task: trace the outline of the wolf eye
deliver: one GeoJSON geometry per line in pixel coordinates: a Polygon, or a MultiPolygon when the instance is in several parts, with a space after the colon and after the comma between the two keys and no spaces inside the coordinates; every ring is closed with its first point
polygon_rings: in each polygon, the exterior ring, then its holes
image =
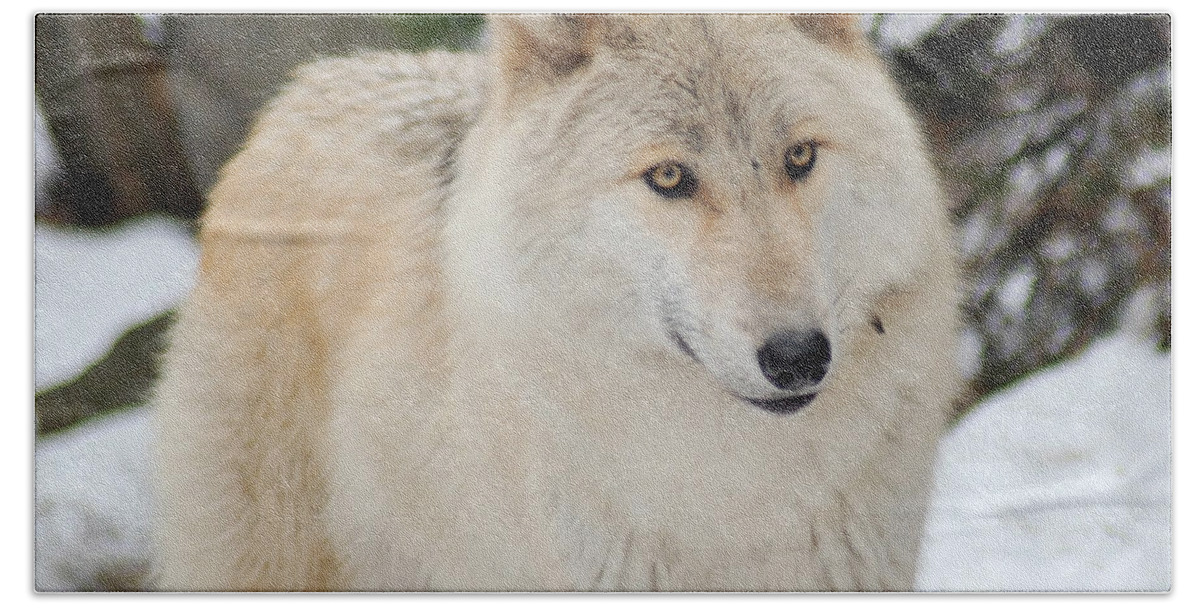
{"type": "Polygon", "coordinates": [[[787,150],[784,156],[786,173],[794,182],[806,177],[815,164],[817,157],[817,144],[813,141],[806,141],[794,145],[787,150]]]}
{"type": "Polygon", "coordinates": [[[697,182],[690,169],[678,163],[666,162],[655,166],[646,171],[643,176],[645,182],[654,192],[666,198],[688,198],[693,196],[697,189],[697,182]]]}

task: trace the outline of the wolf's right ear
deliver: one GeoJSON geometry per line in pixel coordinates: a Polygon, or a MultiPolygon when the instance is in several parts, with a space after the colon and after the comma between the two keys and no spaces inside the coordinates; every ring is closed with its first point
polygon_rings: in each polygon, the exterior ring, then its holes
{"type": "Polygon", "coordinates": [[[513,85],[520,87],[551,82],[586,66],[590,61],[601,40],[605,17],[598,15],[497,15],[490,18],[491,51],[506,77],[513,85]]]}

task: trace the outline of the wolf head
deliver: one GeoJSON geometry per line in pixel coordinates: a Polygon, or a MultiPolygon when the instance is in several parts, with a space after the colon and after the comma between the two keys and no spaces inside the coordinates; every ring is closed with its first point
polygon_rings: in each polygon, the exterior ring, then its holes
{"type": "Polygon", "coordinates": [[[928,261],[929,247],[943,243],[944,206],[919,135],[889,79],[848,16],[666,16],[511,16],[492,22],[493,82],[482,133],[462,155],[458,169],[493,205],[489,227],[495,258],[516,261],[502,274],[510,289],[552,289],[549,307],[591,303],[587,324],[620,326],[623,336],[689,365],[699,364],[728,393],[772,411],[790,413],[809,403],[837,371],[852,338],[885,332],[876,304],[889,293],[903,289],[928,261]]]}

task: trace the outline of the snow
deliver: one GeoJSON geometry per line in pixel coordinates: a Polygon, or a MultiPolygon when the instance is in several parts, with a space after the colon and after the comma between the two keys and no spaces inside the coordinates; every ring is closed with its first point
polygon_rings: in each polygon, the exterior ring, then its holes
{"type": "Polygon", "coordinates": [[[1052,147],[1045,153],[1042,159],[1042,174],[1049,178],[1055,178],[1061,173],[1066,166],[1071,156],[1071,149],[1065,145],[1061,144],[1052,147]]]}
{"type": "Polygon", "coordinates": [[[99,588],[103,581],[127,578],[145,571],[150,554],[149,525],[152,507],[150,489],[150,409],[142,406],[101,417],[79,427],[38,439],[35,452],[35,586],[40,591],[67,591],[99,588]]]}
{"type": "Polygon", "coordinates": [[[1171,178],[1172,151],[1169,147],[1148,149],[1139,154],[1130,168],[1126,183],[1131,189],[1144,188],[1171,178]]]}
{"type": "Polygon", "coordinates": [[[979,332],[972,328],[965,328],[959,337],[959,350],[957,358],[959,370],[962,377],[967,378],[972,377],[980,371],[984,346],[983,339],[979,332]]]}
{"type": "Polygon", "coordinates": [[[35,205],[39,209],[48,202],[49,190],[52,178],[56,176],[61,169],[61,160],[39,104],[35,108],[34,121],[35,179],[34,183],[35,199],[35,205]]]}
{"type": "Polygon", "coordinates": [[[1035,269],[1029,265],[1022,265],[1009,276],[1002,285],[998,293],[998,297],[1002,310],[1015,317],[1021,315],[1027,308],[1033,293],[1033,288],[1036,278],[1035,269]]]}
{"type": "Polygon", "coordinates": [[[1014,54],[1028,49],[1028,41],[1037,37],[1045,27],[1045,20],[1039,15],[1013,15],[1007,22],[1005,29],[1001,31],[995,42],[995,48],[998,54],[1014,54]]]}
{"type": "Polygon", "coordinates": [[[889,14],[881,22],[879,32],[880,45],[885,48],[908,47],[913,46],[919,42],[921,38],[933,31],[943,20],[944,15],[936,13],[908,13],[904,14],[889,14]]]}
{"type": "Polygon", "coordinates": [[[917,587],[927,591],[1167,591],[1171,588],[1171,459],[1170,356],[1154,351],[1149,341],[1135,335],[1120,335],[1094,345],[1083,357],[1042,372],[981,403],[943,439],[936,467],[936,483],[926,529],[917,587]]]}
{"type": "MultiPolygon", "coordinates": [[[[35,384],[39,389],[72,378],[105,353],[122,332],[178,304],[192,286],[199,251],[186,229],[163,217],[145,217],[109,231],[85,231],[35,225],[35,384]]],[[[90,588],[140,572],[148,558],[149,484],[148,408],[137,408],[105,416],[80,427],[38,439],[35,444],[35,587],[42,591],[90,588]]]]}
{"type": "Polygon", "coordinates": [[[132,326],[150,319],[179,303],[190,289],[198,259],[198,248],[182,226],[163,217],[145,216],[108,231],[87,231],[36,224],[35,229],[35,386],[40,390],[71,378],[101,357],[118,337],[132,326]]]}
{"type": "Polygon", "coordinates": [[[1067,234],[1062,232],[1058,232],[1048,239],[1044,240],[1041,244],[1040,253],[1050,261],[1054,263],[1061,263],[1065,261],[1070,257],[1077,247],[1076,241],[1067,234]]]}

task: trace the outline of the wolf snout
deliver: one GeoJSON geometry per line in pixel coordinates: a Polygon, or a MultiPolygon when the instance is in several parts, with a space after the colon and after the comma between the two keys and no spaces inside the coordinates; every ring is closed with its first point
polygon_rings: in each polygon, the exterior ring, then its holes
{"type": "Polygon", "coordinates": [[[782,390],[794,390],[817,385],[825,376],[831,362],[831,344],[826,335],[818,330],[797,331],[789,330],[772,334],[757,352],[758,363],[763,374],[771,384],[782,390]]]}

